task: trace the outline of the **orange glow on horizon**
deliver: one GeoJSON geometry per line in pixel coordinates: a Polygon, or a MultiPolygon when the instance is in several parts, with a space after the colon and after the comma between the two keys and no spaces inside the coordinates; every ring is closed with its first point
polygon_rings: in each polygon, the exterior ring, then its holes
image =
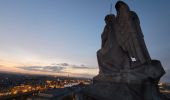
{"type": "Polygon", "coordinates": [[[43,75],[49,75],[64,76],[68,76],[69,73],[69,76],[78,77],[87,77],[83,75],[87,74],[93,76],[97,74],[98,70],[96,69],[89,69],[91,70],[87,69],[77,69],[69,68],[69,67],[63,70],[63,72],[61,73],[56,72],[55,74],[55,72],[41,71],[23,70],[25,69],[15,68],[20,65],[18,64],[2,63],[0,66],[0,71],[11,72],[24,74],[28,74],[43,75]]]}

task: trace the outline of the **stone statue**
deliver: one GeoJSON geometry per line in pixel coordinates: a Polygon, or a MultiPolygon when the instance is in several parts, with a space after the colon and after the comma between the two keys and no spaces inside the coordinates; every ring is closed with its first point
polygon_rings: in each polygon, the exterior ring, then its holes
{"type": "Polygon", "coordinates": [[[101,48],[97,53],[98,62],[100,71],[99,73],[111,73],[114,71],[118,71],[124,69],[132,68],[140,66],[142,64],[151,62],[151,59],[147,49],[144,41],[144,37],[140,27],[140,22],[138,17],[137,14],[129,9],[128,5],[121,1],[116,4],[117,15],[116,18],[114,14],[108,15],[105,17],[105,21],[106,25],[102,34],[102,44],[101,48]],[[132,58],[136,60],[132,62],[132,58]]]}
{"type": "MultiPolygon", "coordinates": [[[[152,60],[145,45],[143,33],[142,33],[139,19],[137,15],[134,11],[131,11],[127,4],[122,1],[118,1],[115,6],[117,12],[117,16],[110,14],[105,17],[105,21],[106,25],[102,34],[102,44],[101,49],[97,52],[97,56],[99,68],[99,74],[93,78],[93,85],[85,89],[84,92],[87,95],[89,95],[96,99],[93,100],[162,100],[158,89],[158,85],[159,80],[165,73],[165,72],[159,60],[152,60]]],[[[89,99],[92,100],[94,99],[89,99]]]]}
{"type": "Polygon", "coordinates": [[[120,1],[115,5],[117,12],[117,31],[116,33],[118,42],[123,49],[123,50],[128,52],[128,53],[131,58],[135,58],[135,61],[131,62],[132,66],[130,67],[133,67],[146,63],[150,62],[151,60],[150,56],[147,49],[144,41],[144,37],[140,27],[140,23],[139,19],[137,15],[134,11],[130,11],[128,5],[121,1],[120,1]]]}
{"type": "Polygon", "coordinates": [[[102,44],[101,49],[97,52],[97,56],[99,65],[100,72],[98,73],[103,74],[107,74],[115,72],[113,71],[118,71],[125,68],[129,68],[130,66],[130,62],[129,62],[130,60],[128,56],[124,51],[119,45],[116,37],[116,20],[115,15],[111,14],[112,15],[108,15],[105,17],[105,21],[106,25],[103,32],[101,38],[102,36],[102,44]]]}

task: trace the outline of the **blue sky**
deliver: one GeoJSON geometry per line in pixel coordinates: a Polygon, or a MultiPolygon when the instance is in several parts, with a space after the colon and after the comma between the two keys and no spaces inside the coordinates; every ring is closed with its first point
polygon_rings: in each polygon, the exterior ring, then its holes
{"type": "MultiPolygon", "coordinates": [[[[116,3],[116,0],[49,0],[0,0],[0,47],[1,45],[0,54],[0,64],[1,68],[0,70],[17,71],[29,72],[31,70],[24,70],[27,69],[32,68],[32,66],[39,66],[43,67],[43,73],[47,66],[53,66],[58,64],[67,63],[69,66],[63,72],[80,74],[83,75],[93,75],[98,73],[97,66],[96,52],[100,47],[101,43],[100,36],[103,30],[105,24],[104,22],[104,18],[109,12],[110,6],[110,2],[116,3]],[[89,67],[92,71],[89,72],[89,67]],[[78,67],[82,67],[85,69],[82,69],[78,67]],[[74,66],[79,66],[77,67],[72,67],[74,66]]],[[[155,59],[161,60],[162,63],[165,69],[170,69],[169,64],[170,66],[170,46],[169,42],[170,38],[170,10],[170,0],[124,0],[130,7],[134,11],[137,13],[140,19],[142,29],[149,52],[152,58],[155,59]]],[[[113,8],[113,13],[116,14],[114,6],[113,8]]],[[[46,71],[48,75],[48,70],[46,71]]]]}

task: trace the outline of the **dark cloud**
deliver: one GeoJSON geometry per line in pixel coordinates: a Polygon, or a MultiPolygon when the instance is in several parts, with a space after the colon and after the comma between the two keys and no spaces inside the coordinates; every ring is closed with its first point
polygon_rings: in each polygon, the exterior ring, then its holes
{"type": "Polygon", "coordinates": [[[65,63],[56,63],[58,64],[54,63],[52,65],[65,66],[69,66],[71,64],[65,63]]]}
{"type": "Polygon", "coordinates": [[[55,63],[51,65],[55,65],[65,67],[70,67],[76,69],[97,69],[93,67],[88,67],[88,66],[81,64],[83,65],[78,65],[66,63],[61,63],[55,64],[55,63]]]}
{"type": "Polygon", "coordinates": [[[69,73],[73,76],[78,77],[83,77],[85,76],[91,78],[95,75],[92,75],[88,73],[78,73],[66,72],[66,70],[64,69],[71,68],[74,70],[75,69],[82,70],[80,69],[84,70],[87,69],[85,70],[93,69],[97,69],[93,67],[89,67],[84,65],[77,65],[66,63],[57,63],[59,64],[54,63],[49,66],[27,66],[15,67],[18,68],[23,69],[29,71],[39,71],[44,72],[59,73],[69,73]]]}
{"type": "Polygon", "coordinates": [[[65,68],[66,67],[56,66],[24,66],[20,67],[16,67],[18,68],[31,71],[36,71],[49,72],[62,72],[65,68]]]}
{"type": "Polygon", "coordinates": [[[96,68],[84,66],[72,66],[72,68],[79,69],[96,69],[96,68]]]}
{"type": "Polygon", "coordinates": [[[45,65],[44,70],[47,70],[53,72],[59,72],[60,71],[61,72],[64,68],[65,70],[65,67],[55,66],[46,66],[45,65]]]}

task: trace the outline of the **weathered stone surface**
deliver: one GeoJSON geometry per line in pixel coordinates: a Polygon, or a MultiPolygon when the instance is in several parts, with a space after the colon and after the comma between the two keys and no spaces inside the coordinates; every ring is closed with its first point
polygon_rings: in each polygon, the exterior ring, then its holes
{"type": "Polygon", "coordinates": [[[130,60],[126,53],[124,53],[123,48],[122,50],[118,43],[116,38],[115,29],[116,31],[115,16],[113,15],[107,15],[105,18],[106,25],[103,32],[101,38],[102,36],[102,47],[97,53],[98,62],[100,71],[99,73],[102,74],[110,74],[114,72],[114,71],[118,71],[122,69],[124,69],[130,67],[130,63],[129,60],[130,60]]]}
{"type": "Polygon", "coordinates": [[[140,23],[139,19],[137,15],[134,11],[131,11],[127,4],[121,1],[118,1],[115,6],[117,11],[117,17],[113,14],[107,15],[105,18],[106,25],[102,34],[102,44],[101,49],[97,52],[97,56],[99,67],[99,74],[93,78],[93,84],[89,87],[84,89],[83,93],[88,97],[94,98],[88,100],[163,100],[160,95],[158,85],[159,80],[165,73],[165,72],[159,60],[151,60],[150,56],[147,49],[144,41],[144,37],[140,27],[140,23]],[[136,60],[132,60],[132,58],[136,60]]]}
{"type": "Polygon", "coordinates": [[[147,49],[144,41],[144,37],[142,32],[141,30],[140,23],[139,19],[137,15],[134,11],[131,11],[127,4],[121,1],[118,1],[115,6],[117,11],[116,22],[116,32],[117,40],[119,44],[122,48],[122,49],[128,53],[129,57],[135,58],[136,60],[135,65],[133,61],[132,64],[133,66],[130,67],[134,67],[147,62],[150,62],[151,59],[147,49]]]}
{"type": "Polygon", "coordinates": [[[162,99],[161,99],[158,87],[158,81],[163,74],[165,73],[159,61],[155,60],[154,60],[149,64],[144,64],[139,67],[135,69],[130,69],[129,71],[125,71],[115,72],[111,74],[104,74],[100,75],[100,73],[98,76],[94,77],[93,81],[94,81],[93,85],[85,89],[84,92],[85,93],[91,97],[95,98],[98,100],[104,100],[99,98],[105,98],[105,100],[164,100],[162,99]]]}
{"type": "Polygon", "coordinates": [[[128,69],[117,71],[112,72],[114,73],[108,74],[110,73],[106,74],[100,74],[96,76],[93,78],[93,82],[94,84],[98,82],[105,82],[122,83],[127,83],[138,84],[142,84],[147,81],[151,79],[155,81],[158,81],[161,77],[162,76],[163,76],[165,72],[160,62],[161,61],[153,60],[152,60],[150,64],[144,64],[137,68],[133,69],[128,69]]]}

